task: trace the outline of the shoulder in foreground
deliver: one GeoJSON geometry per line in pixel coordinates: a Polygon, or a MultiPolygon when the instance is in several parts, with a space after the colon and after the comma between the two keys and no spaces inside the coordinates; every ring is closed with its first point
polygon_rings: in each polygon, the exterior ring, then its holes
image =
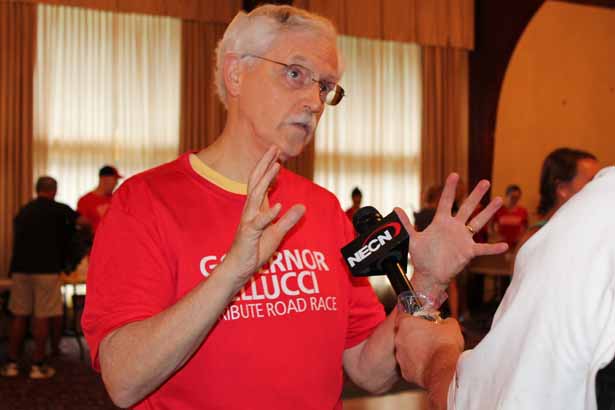
{"type": "Polygon", "coordinates": [[[186,174],[181,162],[185,159],[183,155],[171,161],[143,171],[127,179],[118,189],[117,193],[123,193],[128,190],[134,189],[140,187],[144,187],[164,189],[165,187],[176,183],[178,178],[186,174]]]}
{"type": "Polygon", "coordinates": [[[513,253],[517,254],[523,245],[535,234],[539,231],[544,224],[536,224],[527,229],[519,241],[513,253]]]}

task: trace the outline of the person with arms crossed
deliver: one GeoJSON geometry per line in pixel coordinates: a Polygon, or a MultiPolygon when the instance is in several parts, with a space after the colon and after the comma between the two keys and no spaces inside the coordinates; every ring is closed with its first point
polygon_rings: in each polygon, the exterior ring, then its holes
{"type": "MultiPolygon", "coordinates": [[[[217,48],[216,86],[228,113],[224,131],[211,146],[128,179],[114,196],[110,211],[99,227],[92,254],[83,327],[91,349],[93,366],[100,370],[110,396],[118,406],[142,409],[285,409],[340,409],[344,368],[355,384],[372,393],[386,392],[398,378],[394,353],[395,313],[387,319],[367,279],[352,279],[341,257],[340,248],[354,238],[354,230],[333,194],[281,167],[280,162],[299,155],[312,138],[326,104],[336,105],[344,96],[335,30],[328,20],[293,7],[267,5],[234,17],[217,48]]],[[[451,218],[450,211],[458,175],[448,178],[442,215],[425,231],[416,235],[402,210],[398,210],[414,238],[410,250],[416,269],[414,286],[437,301],[450,280],[474,255],[503,252],[507,245],[478,245],[473,242],[463,217],[451,218]]],[[[438,341],[459,340],[459,329],[454,321],[433,330],[434,335],[422,342],[437,348],[438,341]]],[[[467,217],[490,185],[484,180],[461,208],[467,217]]],[[[497,199],[469,223],[479,230],[502,203],[497,199]]]]}

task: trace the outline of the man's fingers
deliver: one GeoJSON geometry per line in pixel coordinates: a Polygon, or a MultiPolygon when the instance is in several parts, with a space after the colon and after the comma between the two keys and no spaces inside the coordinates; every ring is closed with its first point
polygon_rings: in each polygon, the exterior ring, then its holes
{"type": "Polygon", "coordinates": [[[254,228],[260,231],[264,230],[277,216],[281,209],[281,204],[277,202],[274,206],[265,211],[258,214],[254,219],[254,228]]]}
{"type": "Polygon", "coordinates": [[[459,175],[455,173],[451,173],[447,178],[445,184],[442,194],[438,203],[437,211],[436,211],[438,215],[451,215],[452,206],[455,200],[455,196],[457,184],[459,180],[459,175]]]}
{"type": "Polygon", "coordinates": [[[475,256],[494,255],[503,253],[508,250],[508,244],[504,242],[494,244],[490,244],[482,243],[474,244],[474,252],[475,256]]]}
{"type": "Polygon", "coordinates": [[[281,242],[290,229],[292,229],[302,217],[305,212],[305,206],[301,205],[294,205],[275,223],[266,228],[261,239],[261,257],[268,259],[278,247],[281,242]]]}
{"type": "Polygon", "coordinates": [[[275,225],[276,229],[282,237],[291,229],[295,226],[298,221],[302,218],[305,213],[306,209],[304,205],[300,204],[295,204],[283,215],[275,225]]]}
{"type": "Polygon", "coordinates": [[[394,210],[402,223],[402,224],[410,235],[412,238],[416,231],[408,216],[402,208],[396,207],[394,210]]]}
{"type": "Polygon", "coordinates": [[[276,161],[279,154],[279,150],[276,146],[272,145],[265,153],[252,171],[248,180],[248,192],[260,181],[262,177],[270,167],[272,163],[276,161]]]}
{"type": "Polygon", "coordinates": [[[455,218],[461,222],[465,224],[475,210],[481,199],[489,189],[490,185],[489,181],[485,180],[481,180],[476,186],[471,193],[463,203],[460,208],[455,218]]]}
{"type": "Polygon", "coordinates": [[[485,209],[484,209],[467,224],[476,232],[480,231],[491,219],[495,213],[499,210],[503,203],[502,199],[500,197],[496,197],[491,201],[485,209]]]}
{"type": "Polygon", "coordinates": [[[258,183],[250,189],[249,188],[244,212],[246,217],[249,218],[255,217],[258,213],[262,211],[262,205],[264,198],[271,183],[279,171],[280,169],[280,163],[274,162],[266,171],[258,183]]]}

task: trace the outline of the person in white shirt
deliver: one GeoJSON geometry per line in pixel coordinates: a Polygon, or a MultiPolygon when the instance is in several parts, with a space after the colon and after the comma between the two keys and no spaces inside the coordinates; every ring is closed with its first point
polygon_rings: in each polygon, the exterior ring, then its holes
{"type": "MultiPolygon", "coordinates": [[[[547,225],[532,237],[521,249],[517,257],[513,279],[495,316],[491,330],[475,349],[464,352],[449,373],[451,379],[440,381],[442,386],[448,385],[448,410],[498,409],[502,410],[561,409],[597,409],[596,376],[599,370],[609,364],[615,356],[615,216],[615,167],[609,167],[602,170],[592,182],[560,208],[547,225]]],[[[423,330],[414,326],[418,320],[408,315],[400,315],[398,322],[401,337],[396,340],[397,356],[404,375],[411,376],[412,351],[416,347],[407,344],[405,338],[411,337],[405,331],[412,327],[418,332],[423,330]]],[[[438,326],[425,322],[422,326],[438,326]]]]}

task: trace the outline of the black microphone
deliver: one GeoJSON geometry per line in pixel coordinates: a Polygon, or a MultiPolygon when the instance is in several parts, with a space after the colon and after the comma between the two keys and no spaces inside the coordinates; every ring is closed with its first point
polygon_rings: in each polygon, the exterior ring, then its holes
{"type": "Polygon", "coordinates": [[[416,296],[416,292],[407,277],[405,269],[408,261],[409,235],[395,212],[390,213],[384,219],[375,207],[368,206],[358,209],[353,218],[353,224],[357,233],[357,238],[342,248],[341,252],[353,276],[367,276],[386,275],[397,295],[409,291],[414,298],[418,308],[422,307],[420,300],[416,296]]]}

